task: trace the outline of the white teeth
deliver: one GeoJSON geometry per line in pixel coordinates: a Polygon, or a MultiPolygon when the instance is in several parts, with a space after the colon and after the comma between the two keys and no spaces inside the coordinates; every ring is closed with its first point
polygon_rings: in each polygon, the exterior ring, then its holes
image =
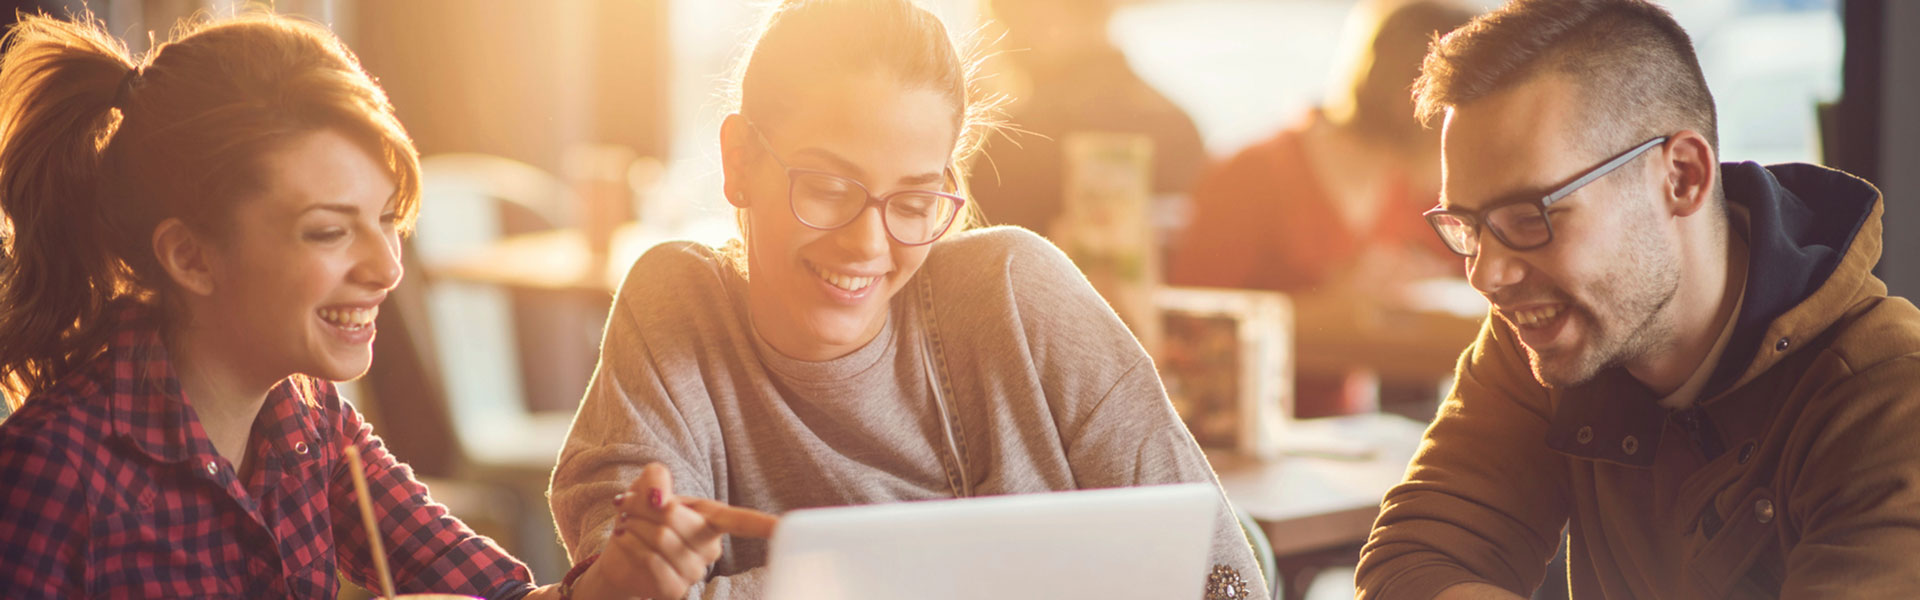
{"type": "Polygon", "coordinates": [[[808,264],[815,274],[834,286],[847,291],[858,291],[866,288],[876,281],[878,277],[853,277],[832,272],[809,262],[808,264]]]}
{"type": "Polygon", "coordinates": [[[1563,306],[1557,305],[1556,305],[1510,313],[1511,319],[1518,324],[1524,326],[1532,326],[1549,321],[1560,314],[1563,306]]]}
{"type": "Polygon", "coordinates": [[[378,307],[373,308],[335,309],[321,309],[317,312],[323,320],[347,330],[357,330],[370,326],[376,318],[378,313],[378,307]]]}

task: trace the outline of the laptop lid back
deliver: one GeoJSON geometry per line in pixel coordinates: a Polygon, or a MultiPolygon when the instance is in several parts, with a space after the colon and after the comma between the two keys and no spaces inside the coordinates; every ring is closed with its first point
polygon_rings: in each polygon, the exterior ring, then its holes
{"type": "Polygon", "coordinates": [[[1155,600],[1198,597],[1203,589],[1219,492],[1207,484],[1171,485],[798,510],[785,514],[771,543],[767,597],[773,600],[1022,599],[1098,598],[1155,600]]]}

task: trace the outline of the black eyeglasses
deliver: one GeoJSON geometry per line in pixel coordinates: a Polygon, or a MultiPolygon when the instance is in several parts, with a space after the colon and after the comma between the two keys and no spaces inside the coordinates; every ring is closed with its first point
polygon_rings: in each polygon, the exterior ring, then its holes
{"type": "MultiPolygon", "coordinates": [[[[925,245],[937,240],[951,227],[966,199],[954,194],[924,190],[899,190],[876,197],[859,181],[825,171],[792,167],[778,155],[756,125],[748,122],[763,150],[785,170],[789,179],[789,200],[791,211],[800,223],[816,230],[835,230],[852,223],[869,206],[879,206],[884,228],[892,240],[906,246],[925,245]]],[[[957,180],[950,166],[942,171],[949,189],[958,189],[957,180]]]]}
{"type": "Polygon", "coordinates": [[[1475,257],[1480,249],[1480,227],[1483,222],[1499,241],[1514,250],[1529,250],[1541,247],[1553,241],[1553,229],[1547,213],[1548,207],[1622,166],[1644,152],[1667,141],[1669,136],[1658,136],[1615,156],[1565,184],[1539,197],[1525,197],[1499,202],[1480,210],[1434,208],[1422,214],[1451,251],[1464,257],[1475,257]]]}

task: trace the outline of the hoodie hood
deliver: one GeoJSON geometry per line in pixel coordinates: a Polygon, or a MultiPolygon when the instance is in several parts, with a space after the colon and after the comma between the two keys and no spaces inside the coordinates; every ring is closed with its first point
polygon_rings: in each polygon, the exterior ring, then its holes
{"type": "Polygon", "coordinates": [[[1708,398],[1765,369],[1754,361],[1762,346],[1784,344],[1791,346],[1797,333],[1822,331],[1850,307],[1859,288],[1868,282],[1881,250],[1881,193],[1867,181],[1837,170],[1810,164],[1783,164],[1767,166],[1748,162],[1722,164],[1723,188],[1728,202],[1745,206],[1749,218],[1744,232],[1735,223],[1735,234],[1744,233],[1749,246],[1749,270],[1744,301],[1728,346],[1702,394],[1708,398]]]}

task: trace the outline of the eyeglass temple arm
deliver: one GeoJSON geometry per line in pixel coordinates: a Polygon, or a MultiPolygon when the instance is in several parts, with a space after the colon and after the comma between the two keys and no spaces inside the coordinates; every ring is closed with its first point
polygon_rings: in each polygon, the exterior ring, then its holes
{"type": "Polygon", "coordinates": [[[1569,195],[1595,180],[1618,168],[1647,150],[1669,140],[1668,136],[1659,136],[1646,142],[1617,156],[1550,194],[1542,200],[1542,205],[1550,205],[1569,195]]]}

